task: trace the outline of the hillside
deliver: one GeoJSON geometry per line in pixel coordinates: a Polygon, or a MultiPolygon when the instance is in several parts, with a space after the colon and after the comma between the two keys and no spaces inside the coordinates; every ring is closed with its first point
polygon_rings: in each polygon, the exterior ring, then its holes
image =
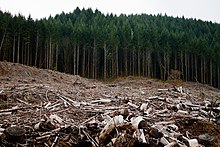
{"type": "Polygon", "coordinates": [[[139,145],[144,143],[153,146],[161,146],[175,144],[200,144],[212,146],[216,146],[220,145],[220,115],[220,90],[203,84],[188,82],[175,82],[173,81],[165,82],[155,79],[149,79],[142,77],[134,77],[120,78],[110,81],[99,81],[66,74],[50,70],[40,69],[15,63],[4,62],[0,62],[0,133],[2,146],[14,145],[25,146],[92,146],[103,146],[112,144],[109,139],[112,139],[113,146],[121,146],[125,145],[130,146],[139,145]],[[131,140],[126,143],[122,140],[131,140]],[[141,135],[145,135],[145,141],[141,135]],[[188,140],[184,139],[185,136],[188,140]],[[204,140],[204,134],[206,135],[204,140]]]}

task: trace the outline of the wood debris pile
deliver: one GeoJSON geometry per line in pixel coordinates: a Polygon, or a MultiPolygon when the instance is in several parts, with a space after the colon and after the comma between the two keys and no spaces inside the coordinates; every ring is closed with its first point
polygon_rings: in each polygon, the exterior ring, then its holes
{"type": "MultiPolygon", "coordinates": [[[[118,85],[112,85],[102,86],[104,85],[86,87],[80,84],[73,85],[78,92],[79,97],[85,97],[80,99],[73,98],[72,95],[61,91],[48,85],[38,84],[20,84],[16,85],[6,85],[1,87],[0,92],[1,107],[0,114],[0,124],[1,146],[82,146],[135,146],[139,145],[162,146],[197,146],[208,145],[212,146],[219,145],[219,141],[220,107],[220,103],[217,99],[198,101],[198,97],[194,96],[181,87],[177,87],[165,89],[157,89],[153,96],[145,96],[146,90],[134,89],[127,93],[125,97],[112,95],[111,92],[117,92],[118,85]],[[198,124],[209,123],[214,131],[210,135],[208,130],[197,136],[188,130],[184,130],[185,127],[189,127],[198,124]],[[99,93],[101,97],[95,97],[93,92],[101,90],[101,88],[103,93],[99,93]],[[86,96],[85,92],[89,93],[86,96]],[[108,95],[105,93],[111,93],[108,95]]],[[[126,86],[124,89],[128,89],[126,86]]]]}

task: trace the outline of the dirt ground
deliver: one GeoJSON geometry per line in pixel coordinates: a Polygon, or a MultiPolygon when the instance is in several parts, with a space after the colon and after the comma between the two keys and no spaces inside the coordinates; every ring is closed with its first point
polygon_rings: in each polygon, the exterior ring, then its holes
{"type": "MultiPolygon", "coordinates": [[[[20,126],[25,128],[27,141],[33,146],[45,146],[45,144],[51,145],[53,141],[44,143],[36,141],[36,137],[43,136],[42,133],[33,130],[34,126],[43,119],[45,116],[56,115],[63,119],[62,125],[79,126],[86,124],[87,120],[93,117],[99,122],[103,121],[102,115],[107,113],[111,116],[115,116],[116,111],[120,111],[120,109],[128,108],[128,101],[140,107],[143,103],[147,103],[153,108],[152,112],[156,112],[159,110],[169,109],[168,107],[172,103],[165,104],[167,100],[174,101],[178,101],[183,95],[179,93],[174,93],[176,87],[182,87],[184,96],[184,102],[191,101],[193,104],[198,105],[205,106],[207,101],[213,103],[219,107],[220,94],[220,90],[200,83],[176,81],[163,81],[156,79],[150,79],[143,77],[122,77],[113,80],[101,81],[83,78],[77,75],[71,75],[49,70],[36,68],[14,63],[4,62],[0,62],[0,111],[17,107],[19,108],[2,115],[0,114],[0,128],[6,128],[12,125],[20,126]],[[161,100],[153,101],[154,97],[164,98],[165,102],[161,100]],[[111,100],[111,102],[106,102],[102,99],[111,100]],[[37,135],[32,134],[34,131],[37,135]]],[[[209,121],[210,117],[206,115],[207,119],[198,119],[194,120],[188,117],[184,117],[170,114],[169,110],[165,117],[161,115],[146,117],[146,119],[150,125],[160,122],[175,120],[175,123],[179,128],[178,132],[184,134],[189,133],[191,138],[195,138],[198,139],[198,136],[202,134],[208,134],[214,137],[214,140],[207,146],[220,146],[220,124],[213,121],[209,121]]],[[[129,114],[136,116],[143,114],[135,109],[129,107],[129,114]]],[[[99,128],[90,135],[96,137],[104,126],[99,126],[99,128]]],[[[220,115],[216,111],[213,115],[216,121],[220,119],[220,115]]],[[[2,145],[5,139],[1,133],[2,145]]],[[[60,144],[56,146],[61,146],[61,141],[59,140],[60,144]]],[[[75,135],[75,143],[77,139],[75,135]]],[[[66,146],[64,142],[62,146],[66,146]]]]}

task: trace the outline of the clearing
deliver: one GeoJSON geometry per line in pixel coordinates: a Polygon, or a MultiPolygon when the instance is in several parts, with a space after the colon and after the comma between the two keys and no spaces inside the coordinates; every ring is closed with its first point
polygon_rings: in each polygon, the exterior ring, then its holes
{"type": "Polygon", "coordinates": [[[220,146],[220,90],[206,85],[190,82],[172,81],[166,82],[155,79],[150,79],[142,77],[132,77],[120,78],[110,81],[100,81],[83,78],[79,76],[66,74],[50,70],[36,68],[14,63],[4,62],[0,62],[0,146],[103,146],[133,146],[137,145],[162,146],[203,146],[220,146]]]}

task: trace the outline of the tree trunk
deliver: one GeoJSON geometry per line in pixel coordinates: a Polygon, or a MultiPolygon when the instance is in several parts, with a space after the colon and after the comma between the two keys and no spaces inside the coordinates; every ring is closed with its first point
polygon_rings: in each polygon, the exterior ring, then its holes
{"type": "Polygon", "coordinates": [[[185,77],[184,67],[183,56],[183,52],[181,51],[180,57],[181,55],[180,59],[181,57],[181,68],[182,78],[184,81],[185,77]]]}
{"type": "Polygon", "coordinates": [[[185,60],[185,81],[189,80],[188,79],[188,69],[187,56],[186,51],[184,55],[185,59],[184,62],[185,60]]]}
{"type": "Polygon", "coordinates": [[[88,72],[87,77],[90,78],[91,76],[90,70],[91,72],[90,67],[90,50],[88,50],[87,59],[87,74],[88,72]]]}
{"type": "Polygon", "coordinates": [[[177,70],[177,54],[175,50],[174,53],[174,70],[177,70]]]}
{"type": "Polygon", "coordinates": [[[49,69],[52,69],[52,60],[53,56],[52,51],[52,40],[50,36],[49,43],[49,56],[48,54],[49,62],[49,69]]]}
{"type": "Polygon", "coordinates": [[[96,54],[96,41],[94,38],[93,47],[93,55],[92,68],[92,78],[95,79],[96,79],[96,57],[97,59],[96,54]]]}
{"type": "Polygon", "coordinates": [[[25,65],[30,65],[30,43],[28,41],[27,46],[27,64],[25,65]]]}
{"type": "Polygon", "coordinates": [[[115,69],[115,52],[113,48],[112,50],[112,56],[111,61],[112,65],[111,68],[112,73],[112,77],[115,77],[116,74],[114,73],[116,72],[115,69]]]}
{"type": "Polygon", "coordinates": [[[167,77],[166,77],[167,79],[170,74],[170,56],[167,52],[167,77]]]}
{"type": "Polygon", "coordinates": [[[129,52],[128,66],[128,75],[131,75],[132,73],[132,62],[133,64],[132,57],[132,51],[129,52]]]}
{"type": "Polygon", "coordinates": [[[148,55],[146,56],[148,56],[147,61],[147,77],[151,77],[152,61],[151,56],[151,51],[148,51],[148,55]]]}
{"type": "Polygon", "coordinates": [[[194,77],[195,73],[195,69],[194,65],[195,67],[194,58],[194,54],[190,55],[189,54],[189,59],[190,57],[189,62],[189,66],[190,64],[189,69],[189,76],[190,74],[189,80],[191,81],[195,81],[194,77]]]}
{"type": "Polygon", "coordinates": [[[82,58],[82,76],[85,77],[85,53],[86,51],[84,45],[82,49],[83,49],[82,53],[83,51],[82,58]]]}
{"type": "Polygon", "coordinates": [[[47,41],[45,41],[44,50],[44,54],[43,52],[44,56],[44,62],[45,60],[44,64],[44,68],[48,69],[47,68],[47,61],[48,63],[47,59],[47,55],[48,57],[47,53],[48,55],[47,51],[48,53],[47,49],[48,51],[47,46],[47,41]]]}
{"type": "Polygon", "coordinates": [[[59,56],[58,44],[56,44],[56,56],[55,54],[56,58],[56,65],[55,68],[57,72],[58,70],[58,54],[59,56]]]}
{"type": "Polygon", "coordinates": [[[140,56],[141,52],[140,54],[140,49],[138,47],[138,52],[137,56],[139,56],[137,58],[138,62],[137,60],[138,64],[138,67],[137,65],[138,71],[138,76],[140,76],[141,72],[141,61],[139,60],[141,60],[140,56]]]}
{"type": "Polygon", "coordinates": [[[132,53],[132,61],[131,59],[132,65],[132,76],[136,75],[135,74],[135,52],[133,48],[132,53]]]}
{"type": "Polygon", "coordinates": [[[17,52],[17,63],[19,63],[20,54],[19,56],[20,48],[20,32],[18,35],[18,39],[17,52]]]}
{"type": "Polygon", "coordinates": [[[14,33],[13,42],[13,64],[15,61],[15,35],[14,33]]]}
{"type": "Polygon", "coordinates": [[[76,44],[74,42],[73,55],[73,75],[77,74],[76,73],[76,44]]]}
{"type": "Polygon", "coordinates": [[[24,47],[20,48],[25,52],[21,54],[22,58],[22,64],[28,65],[27,64],[27,45],[25,41],[23,44],[24,47]]]}
{"type": "Polygon", "coordinates": [[[128,76],[128,71],[127,58],[127,48],[125,48],[124,51],[124,76],[128,76]]]}
{"type": "Polygon", "coordinates": [[[213,74],[212,70],[213,71],[212,65],[212,61],[210,59],[210,85],[213,86],[213,81],[212,83],[213,77],[212,79],[213,74]]]}
{"type": "Polygon", "coordinates": [[[200,67],[201,65],[200,72],[200,77],[201,83],[204,83],[203,76],[204,78],[203,73],[204,75],[203,69],[204,65],[203,67],[203,58],[201,56],[201,60],[200,67]]]}
{"type": "Polygon", "coordinates": [[[207,83],[206,74],[206,59],[207,58],[203,57],[204,58],[203,63],[203,69],[204,75],[203,73],[204,78],[203,76],[204,82],[205,83],[207,83]]]}
{"type": "Polygon", "coordinates": [[[218,88],[220,88],[220,66],[218,64],[217,69],[217,80],[218,88]]]}
{"type": "MultiPolygon", "coordinates": [[[[163,60],[161,62],[161,66],[162,70],[161,68],[163,74],[161,75],[163,75],[162,78],[164,80],[165,80],[166,72],[166,54],[167,53],[163,52],[163,60]],[[163,63],[162,64],[162,62],[163,62],[163,63]]],[[[162,55],[161,54],[161,56],[162,56],[162,55]]]]}
{"type": "Polygon", "coordinates": [[[163,79],[163,66],[161,61],[161,57],[160,53],[157,53],[157,56],[160,70],[160,79],[163,79]]]}
{"type": "Polygon", "coordinates": [[[25,52],[26,54],[25,46],[26,48],[25,42],[21,42],[21,53],[20,57],[21,55],[20,63],[25,64],[25,52]]]}
{"type": "Polygon", "coordinates": [[[116,64],[116,77],[118,77],[119,72],[118,65],[119,67],[118,62],[118,46],[116,46],[116,62],[115,60],[116,64]]]}
{"type": "Polygon", "coordinates": [[[195,79],[197,83],[198,81],[198,67],[197,69],[198,65],[197,55],[196,54],[194,58],[195,62],[194,60],[195,68],[195,79]]]}
{"type": "Polygon", "coordinates": [[[5,37],[7,32],[6,33],[6,29],[5,29],[2,40],[1,39],[0,50],[0,55],[1,53],[2,48],[4,41],[5,37]]]}
{"type": "Polygon", "coordinates": [[[147,68],[149,68],[147,70],[148,72],[147,76],[150,77],[154,74],[151,73],[153,72],[152,68],[153,70],[152,59],[152,55],[150,54],[152,54],[150,50],[148,53],[148,60],[147,58],[148,62],[147,68]]]}
{"type": "MultiPolygon", "coordinates": [[[[34,63],[35,67],[37,67],[37,63],[38,53],[39,39],[39,34],[37,30],[36,43],[35,56],[35,62],[34,63]]],[[[56,70],[57,70],[57,69],[56,68],[56,70]]]]}
{"type": "Polygon", "coordinates": [[[78,76],[79,72],[79,48],[80,50],[79,41],[77,44],[77,64],[76,73],[78,76]]]}
{"type": "Polygon", "coordinates": [[[106,73],[107,69],[107,54],[106,43],[104,43],[104,76],[103,76],[105,80],[107,77],[107,71],[106,73]]]}
{"type": "Polygon", "coordinates": [[[163,80],[167,79],[166,78],[167,68],[167,53],[164,52],[163,55],[164,56],[163,59],[164,59],[163,62],[164,63],[163,66],[163,80]]]}
{"type": "Polygon", "coordinates": [[[143,77],[146,76],[146,70],[147,66],[146,68],[147,64],[146,63],[145,65],[146,61],[145,55],[146,53],[143,49],[142,56],[142,63],[141,61],[142,65],[141,63],[142,72],[141,73],[143,77]]]}
{"type": "Polygon", "coordinates": [[[0,53],[0,59],[5,60],[9,59],[6,57],[8,53],[7,54],[8,49],[7,51],[8,46],[10,46],[10,44],[8,40],[7,41],[8,37],[7,39],[8,34],[6,34],[6,36],[4,40],[5,40],[4,43],[5,41],[4,49],[2,44],[2,49],[0,53]]]}

